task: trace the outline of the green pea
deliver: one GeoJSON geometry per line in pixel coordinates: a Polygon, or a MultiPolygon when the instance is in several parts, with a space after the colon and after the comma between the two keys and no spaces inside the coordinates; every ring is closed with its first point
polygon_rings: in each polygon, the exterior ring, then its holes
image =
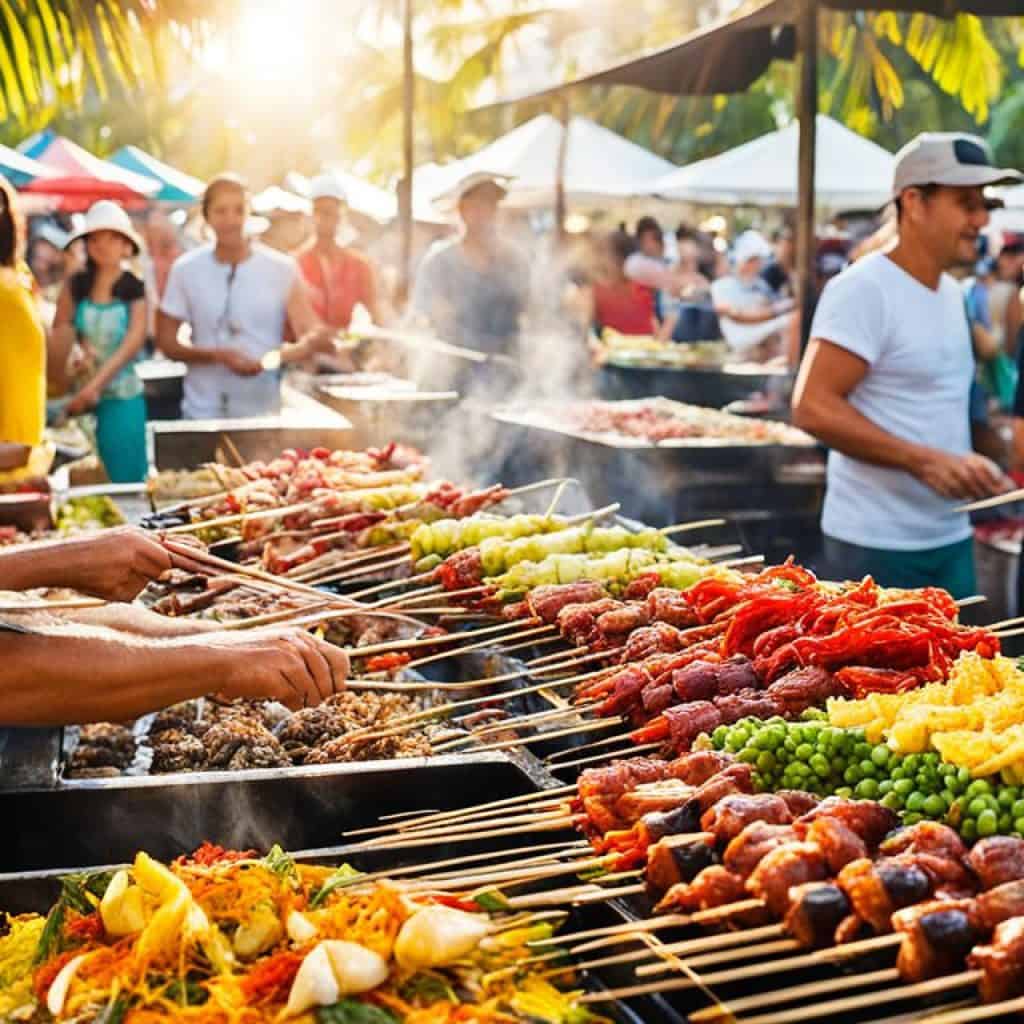
{"type": "Polygon", "coordinates": [[[973,781],[967,786],[966,795],[972,797],[989,794],[992,790],[990,783],[984,779],[978,779],[973,781]]]}
{"type": "Polygon", "coordinates": [[[978,796],[968,802],[966,809],[966,815],[971,818],[979,818],[982,813],[989,809],[984,797],[978,796]]]}
{"type": "Polygon", "coordinates": [[[1012,808],[1017,799],[1017,795],[1012,787],[1002,787],[998,793],[997,798],[1000,807],[1008,810],[1012,808]]]}
{"type": "Polygon", "coordinates": [[[895,792],[889,792],[882,797],[880,803],[887,808],[894,811],[899,811],[903,809],[903,802],[901,797],[895,792]]]}
{"type": "Polygon", "coordinates": [[[877,778],[879,773],[878,769],[870,759],[871,758],[865,758],[859,762],[859,767],[862,777],[873,778],[877,778]]]}
{"type": "Polygon", "coordinates": [[[729,730],[727,726],[721,725],[712,731],[712,741],[716,746],[721,747],[724,743],[728,735],[729,730]]]}
{"type": "Polygon", "coordinates": [[[748,746],[739,752],[738,756],[739,760],[747,763],[756,764],[761,753],[755,748],[748,746]]]}
{"type": "Polygon", "coordinates": [[[977,819],[977,832],[979,836],[986,837],[991,836],[996,834],[999,826],[998,817],[995,811],[991,809],[986,809],[981,812],[977,819]]]}
{"type": "Polygon", "coordinates": [[[1015,818],[1024,818],[1024,797],[1015,801],[1011,808],[1011,812],[1015,818]]]}
{"type": "Polygon", "coordinates": [[[932,794],[925,799],[923,810],[927,817],[935,819],[942,817],[946,811],[946,803],[940,795],[936,794],[932,794]]]}
{"type": "Polygon", "coordinates": [[[905,805],[907,810],[915,813],[920,812],[924,809],[926,798],[922,793],[915,791],[906,798],[905,805]]]}
{"type": "Polygon", "coordinates": [[[893,782],[893,791],[905,799],[914,789],[914,783],[911,779],[901,778],[893,782]]]}
{"type": "Polygon", "coordinates": [[[890,778],[894,780],[894,781],[907,779],[908,775],[905,769],[902,765],[896,767],[891,769],[889,773],[890,778]]]}
{"type": "Polygon", "coordinates": [[[858,742],[854,748],[854,752],[859,759],[869,758],[873,749],[871,745],[865,742],[858,742]]]}
{"type": "Polygon", "coordinates": [[[847,799],[851,798],[854,792],[854,790],[849,787],[840,787],[835,790],[835,795],[842,798],[847,799]]]}
{"type": "Polygon", "coordinates": [[[962,789],[966,789],[969,785],[971,781],[971,776],[969,770],[964,767],[960,767],[957,771],[957,783],[962,789]]]}
{"type": "Polygon", "coordinates": [[[814,747],[810,744],[806,742],[802,742],[797,748],[795,752],[795,757],[800,761],[805,762],[809,762],[810,758],[814,755],[814,747]]]}
{"type": "Polygon", "coordinates": [[[923,820],[923,815],[917,812],[910,812],[903,815],[903,823],[908,826],[916,824],[923,820]]]}
{"type": "Polygon", "coordinates": [[[971,818],[967,818],[961,824],[960,829],[960,833],[963,839],[967,842],[973,842],[978,836],[978,831],[977,822],[971,818]]]}
{"type": "Polygon", "coordinates": [[[878,790],[879,796],[885,796],[893,790],[894,783],[889,779],[884,779],[878,783],[878,790]]]}
{"type": "Polygon", "coordinates": [[[890,757],[890,752],[888,747],[883,744],[877,744],[873,749],[871,755],[871,759],[877,767],[881,768],[888,764],[890,757]]]}
{"type": "Polygon", "coordinates": [[[878,794],[878,783],[873,779],[864,779],[855,787],[854,792],[858,798],[867,799],[875,799],[878,794]]]}
{"type": "Polygon", "coordinates": [[[1014,826],[1014,830],[1020,832],[1024,833],[1024,815],[1015,819],[1013,824],[1014,826]]]}
{"type": "Polygon", "coordinates": [[[819,777],[827,778],[831,771],[831,766],[828,758],[819,753],[813,755],[810,760],[810,766],[819,777]]]}
{"type": "Polygon", "coordinates": [[[756,762],[758,770],[764,773],[770,773],[776,768],[777,762],[774,754],[769,751],[762,751],[758,757],[756,762]]]}
{"type": "Polygon", "coordinates": [[[1009,812],[1005,812],[999,815],[998,826],[1000,834],[1007,834],[1013,829],[1013,820],[1009,812]]]}
{"type": "Polygon", "coordinates": [[[847,768],[843,775],[844,781],[850,785],[855,785],[862,780],[862,775],[859,766],[855,764],[847,768]]]}
{"type": "Polygon", "coordinates": [[[908,775],[915,775],[921,766],[919,756],[915,754],[911,754],[906,756],[903,760],[903,766],[908,775]]]}

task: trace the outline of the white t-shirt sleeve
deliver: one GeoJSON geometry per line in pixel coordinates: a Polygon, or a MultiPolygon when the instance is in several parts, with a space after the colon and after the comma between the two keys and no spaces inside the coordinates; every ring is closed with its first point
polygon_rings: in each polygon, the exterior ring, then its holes
{"type": "Polygon", "coordinates": [[[184,282],[185,273],[180,258],[172,264],[160,308],[163,313],[178,320],[185,321],[189,320],[189,304],[184,282]]]}
{"type": "Polygon", "coordinates": [[[881,285],[867,274],[847,271],[832,279],[826,286],[817,307],[812,324],[811,337],[827,341],[852,353],[871,365],[877,361],[882,352],[885,336],[885,296],[881,285]]]}
{"type": "Polygon", "coordinates": [[[650,288],[668,288],[672,283],[672,276],[671,269],[663,262],[638,251],[630,254],[625,261],[623,268],[626,277],[633,281],[650,288]]]}

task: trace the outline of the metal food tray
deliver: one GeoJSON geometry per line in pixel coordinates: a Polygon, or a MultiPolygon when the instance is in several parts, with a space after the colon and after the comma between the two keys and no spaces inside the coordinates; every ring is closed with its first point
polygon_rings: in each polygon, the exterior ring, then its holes
{"type": "MultiPolygon", "coordinates": [[[[784,452],[813,450],[817,445],[815,439],[797,428],[785,426],[787,440],[736,440],[720,437],[671,438],[656,442],[613,433],[597,433],[576,429],[559,419],[560,404],[544,404],[535,406],[519,406],[503,407],[494,411],[493,417],[501,422],[557,434],[609,448],[627,450],[643,450],[678,449],[697,451],[763,452],[769,450],[784,452]]],[[[678,415],[683,419],[692,407],[662,396],[644,399],[628,400],[611,403],[624,411],[652,408],[668,415],[678,415]]],[[[733,417],[748,423],[755,421],[750,418],[733,417]]],[[[779,429],[779,423],[770,422],[773,429],[779,429]]]]}

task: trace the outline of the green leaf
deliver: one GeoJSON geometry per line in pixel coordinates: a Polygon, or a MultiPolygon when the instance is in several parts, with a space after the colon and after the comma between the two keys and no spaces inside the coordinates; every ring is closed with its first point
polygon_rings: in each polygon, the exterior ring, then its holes
{"type": "Polygon", "coordinates": [[[295,862],[291,856],[286,853],[280,845],[274,844],[268,853],[260,863],[282,879],[296,876],[295,862]]]}
{"type": "Polygon", "coordinates": [[[36,87],[36,76],[29,45],[22,22],[11,6],[10,0],[0,0],[0,6],[7,29],[5,45],[10,47],[23,94],[27,104],[36,105],[39,101],[39,94],[36,87]]]}
{"type": "Polygon", "coordinates": [[[499,890],[488,890],[477,894],[473,897],[473,901],[483,910],[490,912],[496,912],[508,909],[508,903],[506,898],[499,890]]]}
{"type": "Polygon", "coordinates": [[[318,1008],[315,1013],[318,1024],[399,1024],[398,1019],[384,1009],[353,999],[346,998],[330,1006],[318,1008]]]}
{"type": "Polygon", "coordinates": [[[326,880],[310,901],[310,907],[315,909],[319,906],[336,890],[347,886],[362,877],[363,873],[346,864],[338,867],[326,880]]]}
{"type": "Polygon", "coordinates": [[[422,971],[415,974],[401,985],[399,992],[402,999],[408,1002],[412,1002],[419,999],[428,1004],[444,1001],[451,1002],[457,1002],[457,998],[447,979],[441,975],[426,971],[422,971]]]}
{"type": "Polygon", "coordinates": [[[60,895],[48,916],[35,953],[35,963],[41,963],[63,951],[64,947],[62,932],[68,909],[84,915],[92,913],[108,887],[114,873],[103,872],[69,874],[61,879],[62,887],[60,895]]]}
{"type": "Polygon", "coordinates": [[[94,1024],[122,1024],[130,1006],[130,1001],[126,995],[120,995],[106,1005],[94,1019],[94,1024]]]}

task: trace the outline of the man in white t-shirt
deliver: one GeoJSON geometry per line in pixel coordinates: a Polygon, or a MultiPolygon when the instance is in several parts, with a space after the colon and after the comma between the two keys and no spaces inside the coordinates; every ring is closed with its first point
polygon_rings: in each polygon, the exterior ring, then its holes
{"type": "Polygon", "coordinates": [[[250,417],[277,413],[280,405],[280,365],[304,360],[315,352],[332,351],[331,332],[316,317],[295,259],[247,239],[244,226],[249,215],[249,195],[245,183],[235,175],[223,174],[210,181],[202,198],[202,212],[217,241],[179,257],[171,268],[157,320],[157,345],[166,356],[189,364],[184,384],[183,416],[190,419],[250,417]],[[177,335],[183,322],[191,326],[191,344],[184,344],[177,335]],[[285,324],[289,324],[298,342],[284,346],[285,324]],[[263,358],[280,350],[280,358],[263,358]]]}
{"type": "Polygon", "coordinates": [[[888,251],[869,254],[828,283],[819,303],[793,397],[794,421],[830,447],[826,498],[821,520],[829,572],[853,580],[869,573],[887,587],[943,586],[959,598],[974,590],[973,546],[969,517],[956,509],[965,501],[1003,492],[1010,484],[995,463],[971,451],[968,406],[974,363],[963,299],[958,283],[944,271],[975,258],[977,238],[990,217],[984,186],[1021,181],[1018,172],[993,168],[986,144],[976,136],[929,132],[914,139],[897,154],[893,193],[898,219],[898,242],[888,251]]]}
{"type": "Polygon", "coordinates": [[[759,231],[747,230],[737,238],[730,255],[734,273],[715,280],[711,286],[712,303],[726,341],[732,351],[750,360],[763,361],[782,353],[782,341],[794,318],[792,298],[777,299],[761,275],[766,262],[774,254],[771,246],[759,231]]]}

